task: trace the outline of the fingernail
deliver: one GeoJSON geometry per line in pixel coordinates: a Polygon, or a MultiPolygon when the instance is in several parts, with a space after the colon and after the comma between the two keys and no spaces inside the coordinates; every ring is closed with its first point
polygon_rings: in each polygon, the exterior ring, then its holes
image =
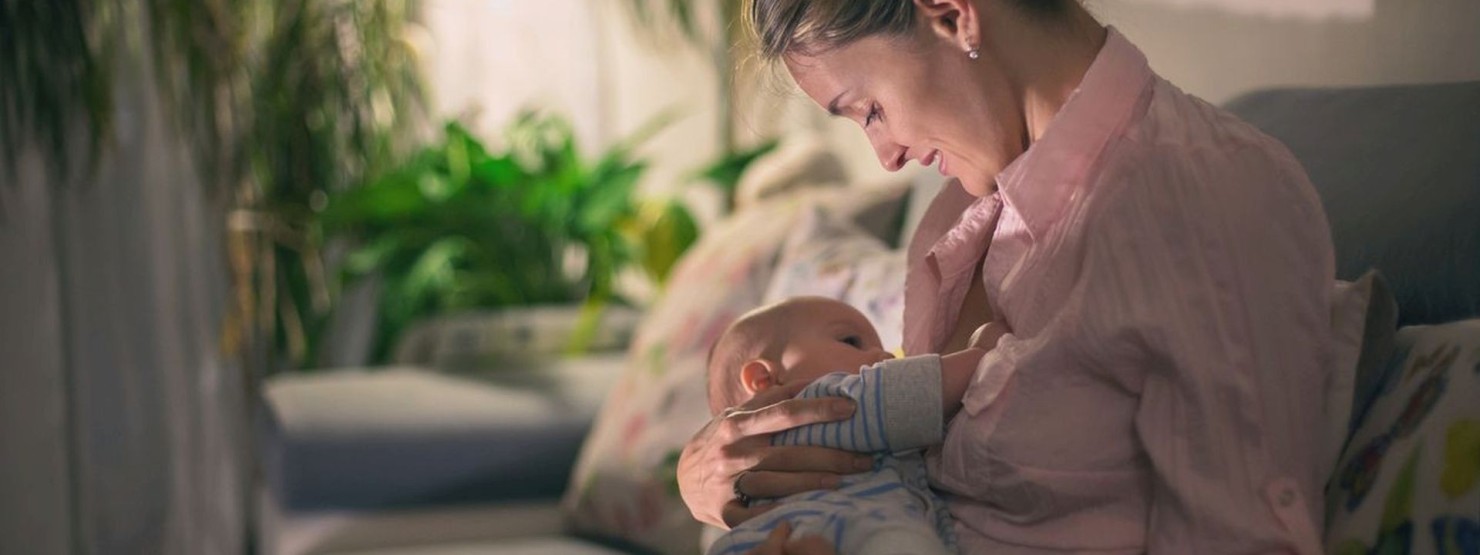
{"type": "Polygon", "coordinates": [[[818,489],[837,489],[841,484],[841,478],[834,475],[829,475],[827,476],[823,476],[819,481],[818,489]]]}

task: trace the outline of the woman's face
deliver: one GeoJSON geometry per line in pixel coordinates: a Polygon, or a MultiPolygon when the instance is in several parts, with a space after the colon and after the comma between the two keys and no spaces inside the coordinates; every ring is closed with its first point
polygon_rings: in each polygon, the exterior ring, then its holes
{"type": "Polygon", "coordinates": [[[927,166],[934,163],[942,174],[957,178],[968,192],[981,197],[995,189],[995,176],[1026,148],[1025,127],[1020,103],[995,57],[983,48],[980,58],[973,61],[962,47],[923,29],[909,37],[872,36],[813,55],[787,57],[787,69],[804,92],[826,110],[860,124],[886,171],[896,171],[912,160],[927,166]]]}

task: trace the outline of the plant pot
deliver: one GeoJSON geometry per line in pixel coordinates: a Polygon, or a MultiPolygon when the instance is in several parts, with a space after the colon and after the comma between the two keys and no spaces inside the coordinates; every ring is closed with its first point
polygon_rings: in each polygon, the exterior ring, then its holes
{"type": "Polygon", "coordinates": [[[636,308],[610,305],[601,309],[592,331],[580,345],[577,337],[586,316],[582,305],[550,305],[470,312],[427,319],[412,326],[396,345],[393,358],[397,363],[427,365],[445,369],[463,371],[531,367],[560,357],[592,352],[607,352],[626,349],[641,314],[636,308]]]}

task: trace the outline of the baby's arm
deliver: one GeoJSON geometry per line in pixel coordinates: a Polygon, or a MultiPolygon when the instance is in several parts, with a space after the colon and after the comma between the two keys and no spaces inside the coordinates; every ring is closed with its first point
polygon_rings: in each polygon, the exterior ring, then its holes
{"type": "Polygon", "coordinates": [[[863,368],[856,374],[837,372],[819,377],[798,394],[798,398],[838,396],[854,400],[856,407],[852,416],[845,420],[801,426],[775,434],[771,443],[778,445],[815,445],[860,452],[896,452],[928,446],[940,442],[943,436],[942,387],[941,358],[935,354],[882,361],[863,368]]]}
{"type": "Polygon", "coordinates": [[[795,428],[773,435],[773,445],[816,445],[861,452],[895,452],[929,446],[941,442],[945,424],[960,408],[962,398],[981,359],[1005,332],[999,324],[988,324],[975,331],[968,349],[947,355],[927,355],[887,360],[861,369],[857,374],[834,373],[818,378],[797,396],[803,398],[838,396],[853,399],[857,408],[850,419],[795,428]]]}

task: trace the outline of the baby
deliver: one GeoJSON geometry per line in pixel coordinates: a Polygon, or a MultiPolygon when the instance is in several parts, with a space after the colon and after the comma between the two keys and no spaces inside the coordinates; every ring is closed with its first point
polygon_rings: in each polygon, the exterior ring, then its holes
{"type": "Polygon", "coordinates": [[[928,355],[897,359],[884,350],[877,333],[863,314],[841,301],[816,297],[798,297],[752,311],[733,323],[713,346],[708,366],[709,402],[713,414],[743,403],[767,388],[797,382],[810,383],[797,397],[843,396],[855,401],[857,409],[848,420],[804,426],[773,436],[773,445],[816,445],[875,454],[873,470],[843,477],[839,489],[810,491],[775,500],[780,506],[731,529],[710,548],[709,555],[728,555],[750,552],[782,521],[790,522],[793,537],[820,535],[843,554],[933,554],[954,552],[955,539],[951,521],[944,504],[929,488],[922,449],[941,441],[945,421],[954,414],[979,360],[1002,333],[992,323],[977,330],[968,349],[948,356],[928,355]]]}

